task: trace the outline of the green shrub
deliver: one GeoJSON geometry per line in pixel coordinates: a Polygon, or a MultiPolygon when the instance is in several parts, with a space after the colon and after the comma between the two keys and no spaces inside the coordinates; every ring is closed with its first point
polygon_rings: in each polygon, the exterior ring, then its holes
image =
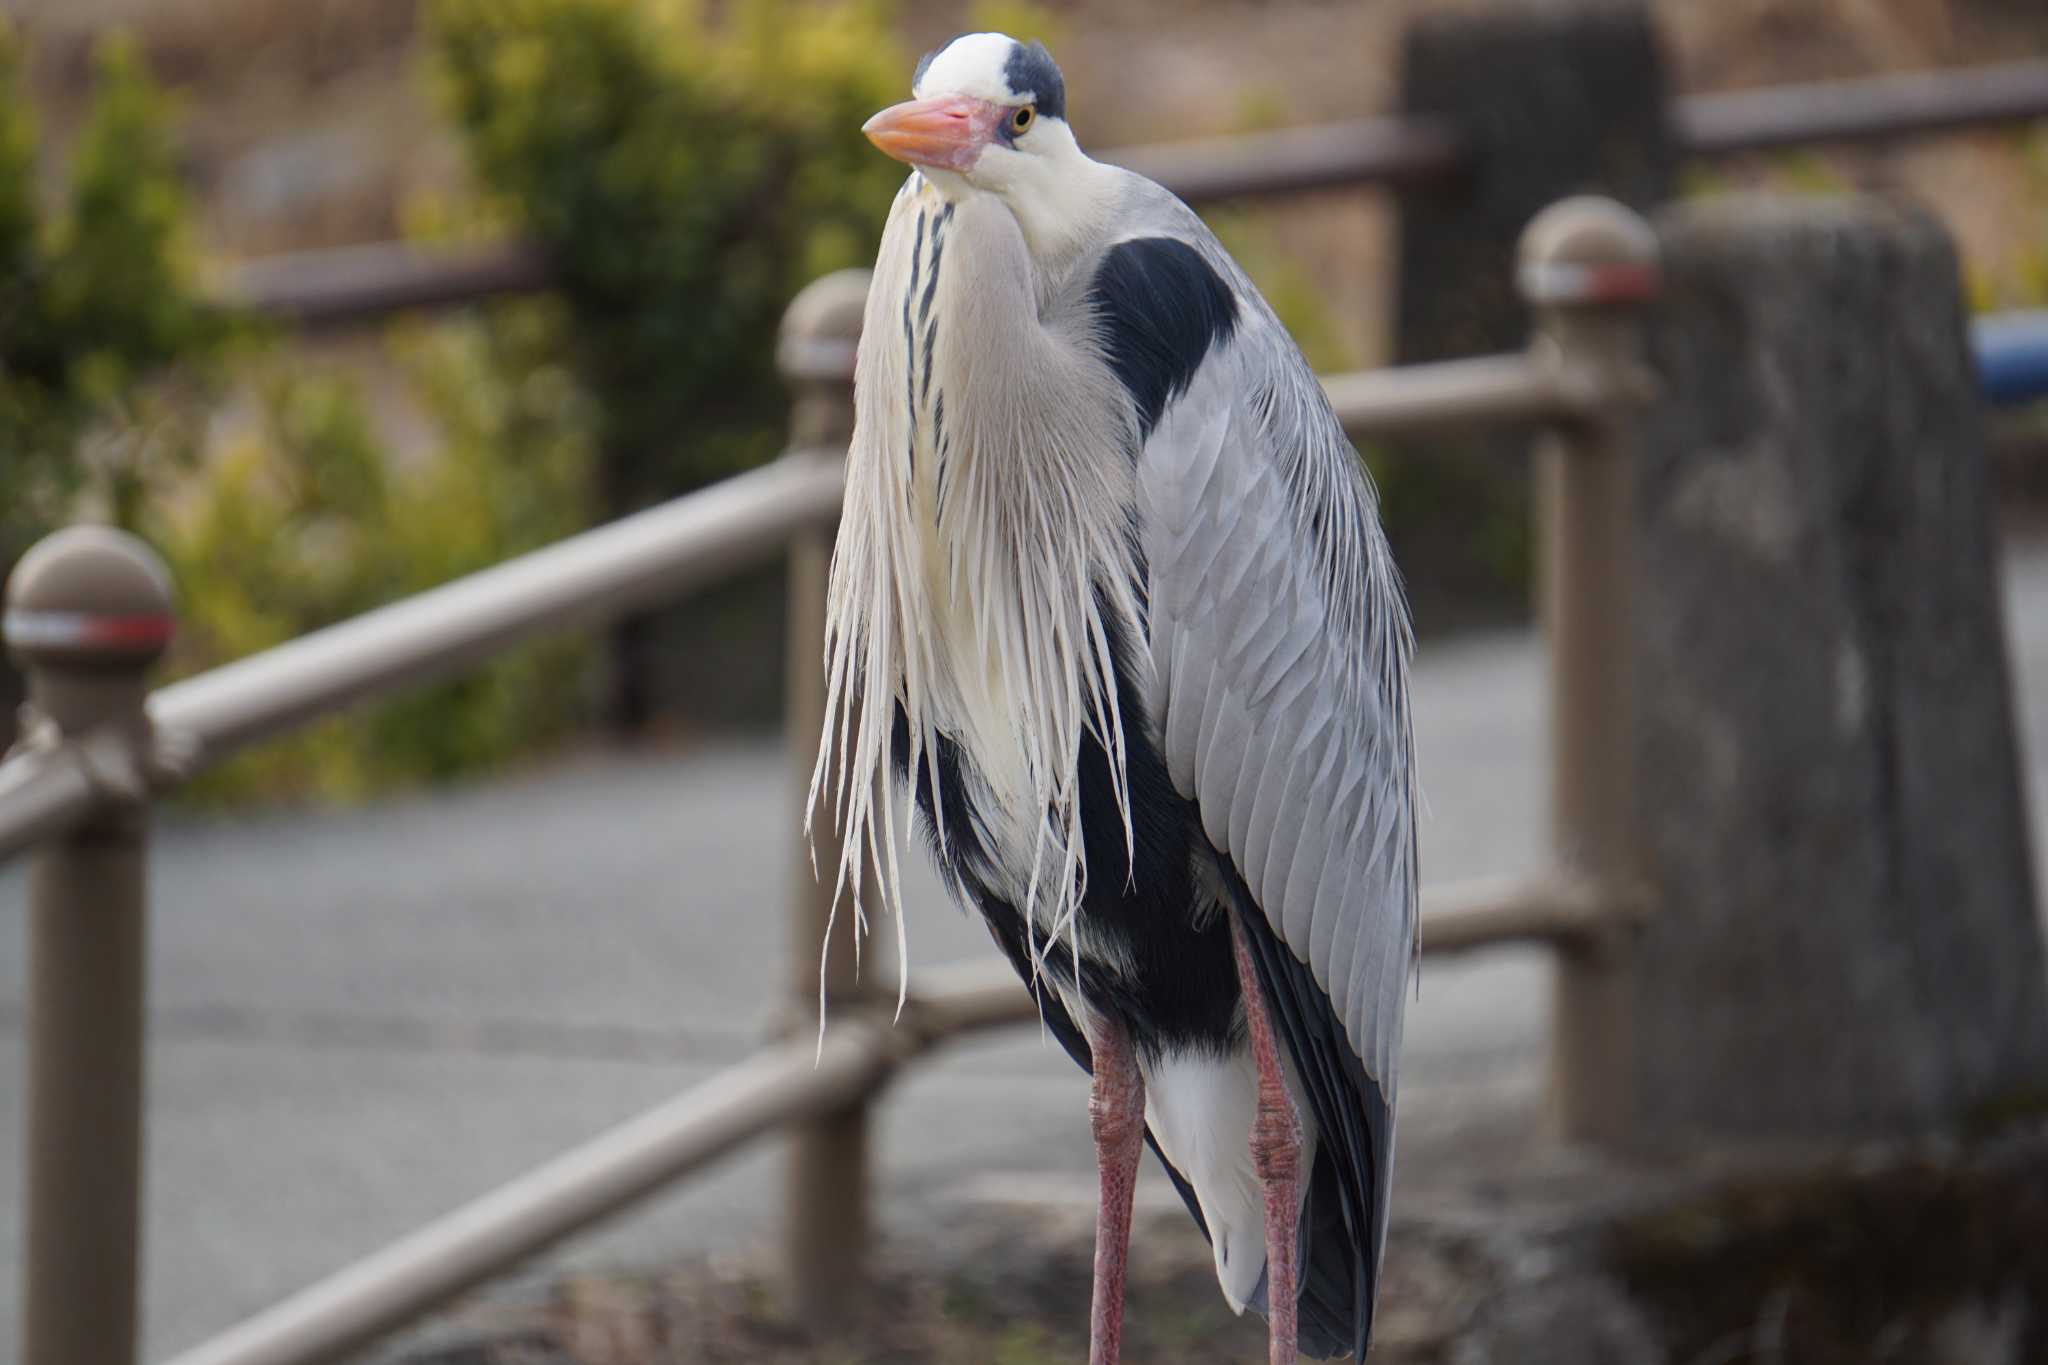
{"type": "Polygon", "coordinates": [[[125,37],[110,37],[96,52],[96,96],[75,150],[67,194],[58,213],[45,219],[37,203],[35,129],[23,90],[23,47],[0,20],[0,567],[10,562],[31,540],[70,517],[83,495],[114,520],[131,521],[154,464],[188,448],[183,441],[132,440],[101,443],[89,461],[80,454],[85,433],[133,414],[149,386],[176,364],[195,364],[214,354],[229,335],[228,322],[208,309],[196,288],[185,226],[188,216],[171,139],[169,109],[125,37]]]}
{"type": "Polygon", "coordinates": [[[506,204],[508,218],[550,255],[572,310],[576,367],[600,405],[607,510],[615,511],[701,486],[773,455],[783,436],[786,402],[771,360],[783,307],[806,282],[827,269],[869,263],[901,172],[854,133],[874,108],[901,96],[909,69],[878,4],[734,0],[714,25],[693,2],[646,6],[623,0],[439,0],[431,12],[444,87],[483,184],[506,204]]]}
{"type": "Polygon", "coordinates": [[[1979,311],[2048,308],[2048,126],[2040,126],[2017,136],[2020,167],[2017,187],[2020,201],[2039,225],[2039,234],[2014,244],[2007,258],[1986,269],[1975,269],[1965,262],[1972,309],[1979,311]]]}
{"type": "MultiPolygon", "coordinates": [[[[85,515],[135,528],[163,551],[177,581],[181,627],[171,666],[187,673],[262,649],[566,535],[589,524],[589,409],[557,357],[565,330],[559,305],[540,303],[495,309],[490,319],[398,330],[397,359],[439,432],[436,450],[404,459],[385,449],[353,389],[305,371],[289,352],[240,348],[258,410],[251,429],[203,455],[197,433],[205,407],[166,379],[197,374],[215,380],[231,339],[256,337],[208,305],[197,287],[169,107],[126,38],[111,37],[98,49],[96,98],[72,152],[67,190],[50,215],[37,203],[35,126],[24,96],[22,46],[0,22],[0,568],[41,533],[85,515]]],[[[571,641],[519,651],[457,681],[334,720],[256,750],[200,781],[201,797],[347,796],[472,770],[548,743],[574,722],[581,698],[584,647],[571,641]]]]}
{"type": "MultiPolygon", "coordinates": [[[[436,450],[396,455],[378,441],[358,392],[342,381],[304,371],[286,356],[260,382],[255,428],[212,456],[206,478],[164,504],[147,531],[166,554],[180,587],[181,632],[173,664],[187,672],[277,644],[561,538],[588,524],[589,413],[573,380],[549,356],[557,347],[559,308],[537,302],[498,309],[493,319],[404,327],[396,333],[396,358],[440,436],[436,450]]],[[[581,712],[586,645],[556,640],[513,652],[447,683],[335,718],[250,752],[198,783],[202,799],[305,797],[352,799],[389,788],[465,774],[542,748],[566,734],[581,712]]]]}

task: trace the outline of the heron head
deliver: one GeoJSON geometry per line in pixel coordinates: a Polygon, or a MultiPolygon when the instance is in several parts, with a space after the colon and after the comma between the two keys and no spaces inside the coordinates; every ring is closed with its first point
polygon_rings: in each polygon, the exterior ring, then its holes
{"type": "Polygon", "coordinates": [[[963,34],[923,57],[913,77],[912,100],[880,111],[862,129],[884,153],[917,167],[950,199],[978,190],[1002,197],[1022,221],[1039,215],[1088,169],[1098,169],[1080,150],[1066,122],[1064,81],[1057,65],[1041,42],[1022,43],[1002,33],[963,34]]]}

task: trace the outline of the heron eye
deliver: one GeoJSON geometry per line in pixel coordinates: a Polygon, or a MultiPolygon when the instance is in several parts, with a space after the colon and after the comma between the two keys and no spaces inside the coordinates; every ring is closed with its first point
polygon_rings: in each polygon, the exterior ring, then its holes
{"type": "Polygon", "coordinates": [[[1013,112],[1009,121],[1009,127],[1012,135],[1019,135],[1027,131],[1031,126],[1035,116],[1032,106],[1018,106],[1013,112]]]}

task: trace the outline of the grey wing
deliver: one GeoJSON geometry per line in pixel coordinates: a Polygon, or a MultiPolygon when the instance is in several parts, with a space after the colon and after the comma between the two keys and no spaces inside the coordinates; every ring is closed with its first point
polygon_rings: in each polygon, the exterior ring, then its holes
{"type": "Polygon", "coordinates": [[[1233,864],[1273,933],[1309,969],[1369,1074],[1392,1097],[1407,979],[1414,962],[1416,898],[1412,756],[1405,690],[1410,645],[1405,610],[1364,476],[1307,370],[1268,355],[1255,333],[1228,341],[1210,355],[1146,441],[1138,467],[1140,527],[1149,580],[1152,711],[1174,785],[1197,803],[1208,838],[1233,864]]]}
{"type": "Polygon", "coordinates": [[[1141,537],[1148,573],[1153,717],[1173,783],[1195,804],[1249,928],[1259,974],[1321,1135],[1304,1259],[1303,1336],[1317,1323],[1333,1333],[1321,1343],[1363,1357],[1386,1228],[1396,1071],[1407,982],[1415,960],[1417,883],[1411,743],[1405,691],[1411,643],[1405,610],[1365,476],[1307,368],[1270,318],[1251,317],[1250,328],[1214,349],[1144,443],[1137,476],[1141,537]]]}

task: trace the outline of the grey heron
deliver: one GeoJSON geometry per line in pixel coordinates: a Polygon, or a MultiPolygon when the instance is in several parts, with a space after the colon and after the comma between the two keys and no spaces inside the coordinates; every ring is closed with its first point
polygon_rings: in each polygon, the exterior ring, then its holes
{"type": "Polygon", "coordinates": [[[899,921],[897,843],[906,793],[945,878],[1035,991],[1046,1026],[1089,1074],[1100,1182],[1090,1358],[1116,1360],[1135,1169],[1148,1142],[1211,1242],[1225,1299],[1267,1313],[1273,1360],[1365,1353],[1387,1226],[1398,1048],[1418,936],[1407,610],[1368,478],[1303,357],[1258,291],[1193,212],[1157,184],[1084,155],[1067,122],[1063,76],[1043,46],[982,32],[953,39],[917,65],[910,101],[876,113],[863,130],[881,150],[913,166],[885,226],[858,348],[855,432],[827,615],[829,704],[811,798],[846,834],[839,883],[857,898],[868,861],[899,921]]]}

